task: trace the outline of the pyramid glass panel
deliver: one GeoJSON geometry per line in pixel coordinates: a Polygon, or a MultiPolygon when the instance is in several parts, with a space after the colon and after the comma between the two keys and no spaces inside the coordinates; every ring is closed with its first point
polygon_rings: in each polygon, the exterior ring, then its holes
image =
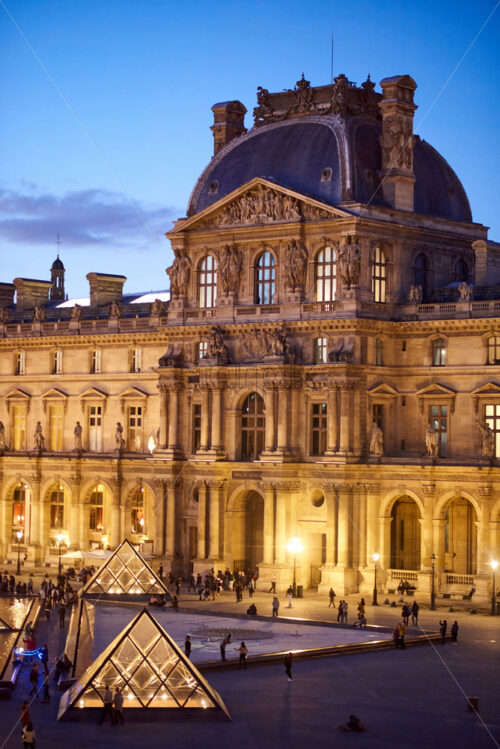
{"type": "Polygon", "coordinates": [[[143,654],[149,651],[159,638],[160,634],[157,628],[150,619],[142,619],[130,634],[130,637],[143,654]]]}
{"type": "Polygon", "coordinates": [[[205,709],[214,707],[214,703],[202,687],[198,685],[195,690],[192,694],[188,699],[184,706],[192,708],[201,708],[205,709]]]}
{"type": "Polygon", "coordinates": [[[168,678],[168,687],[171,692],[180,705],[183,706],[191,695],[197,685],[197,682],[183,663],[179,662],[175,669],[170,674],[168,678]]]}
{"type": "Polygon", "coordinates": [[[178,657],[176,654],[164,639],[160,639],[148,654],[148,660],[162,678],[166,677],[178,661],[178,657]]]}

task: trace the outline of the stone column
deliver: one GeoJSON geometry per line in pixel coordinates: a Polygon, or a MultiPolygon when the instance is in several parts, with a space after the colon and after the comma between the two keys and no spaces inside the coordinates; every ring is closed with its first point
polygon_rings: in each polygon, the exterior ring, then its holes
{"type": "MultiPolygon", "coordinates": [[[[166,489],[167,496],[166,531],[166,540],[165,553],[169,558],[173,558],[175,554],[175,511],[176,499],[175,482],[164,482],[164,490],[166,489]]],[[[201,505],[201,489],[200,491],[200,507],[201,505]]]]}
{"type": "Polygon", "coordinates": [[[353,414],[353,450],[358,454],[362,451],[361,430],[361,392],[357,389],[352,390],[353,414]]]}
{"type": "Polygon", "coordinates": [[[160,443],[159,447],[163,449],[167,449],[168,443],[168,411],[167,407],[168,397],[168,392],[165,383],[160,383],[159,387],[160,393],[160,443]]]}
{"type": "Polygon", "coordinates": [[[220,511],[223,497],[224,485],[223,481],[210,482],[210,502],[209,511],[210,515],[209,532],[209,553],[208,555],[210,559],[220,559],[220,511]]]}
{"type": "Polygon", "coordinates": [[[208,450],[209,446],[209,408],[210,394],[209,389],[206,385],[202,391],[201,427],[201,439],[200,450],[208,450]]]}
{"type": "Polygon", "coordinates": [[[430,569],[431,565],[430,558],[433,552],[434,544],[433,522],[434,502],[435,486],[432,484],[423,484],[420,490],[424,497],[424,516],[421,520],[421,568],[430,569]]]}
{"type": "Polygon", "coordinates": [[[367,567],[367,492],[365,487],[361,486],[358,492],[358,525],[357,540],[358,556],[357,563],[359,567],[367,567]]]}
{"type": "Polygon", "coordinates": [[[334,487],[330,486],[325,488],[325,493],[327,505],[326,544],[326,566],[332,566],[336,564],[337,529],[337,503],[338,505],[337,495],[334,487]]]}
{"type": "Polygon", "coordinates": [[[276,538],[275,559],[278,564],[284,564],[286,559],[286,495],[282,488],[278,486],[277,488],[276,503],[276,538]]]}
{"type": "Polygon", "coordinates": [[[273,452],[275,447],[275,392],[274,388],[268,387],[267,391],[265,415],[266,416],[265,423],[265,452],[273,452]]]}
{"type": "Polygon", "coordinates": [[[69,522],[65,522],[65,525],[68,529],[70,543],[72,549],[80,547],[81,543],[80,537],[79,516],[80,488],[81,490],[81,477],[77,475],[72,476],[71,495],[69,505],[70,513],[69,522]]]}
{"type": "Polygon", "coordinates": [[[334,385],[328,396],[328,411],[327,422],[328,426],[327,439],[327,453],[333,453],[337,451],[337,440],[338,414],[337,405],[338,391],[336,385],[334,385]]]}
{"type": "Polygon", "coordinates": [[[378,487],[375,485],[370,485],[366,487],[366,513],[367,517],[366,528],[366,560],[368,565],[373,565],[373,553],[380,553],[379,518],[379,498],[378,487]]]}
{"type": "Polygon", "coordinates": [[[114,549],[119,545],[120,541],[120,506],[119,497],[113,492],[111,503],[111,518],[110,541],[110,546],[114,549]]]}
{"type": "Polygon", "coordinates": [[[206,559],[206,513],[207,491],[207,486],[203,481],[199,487],[198,528],[198,559],[206,559]]]}
{"type": "Polygon", "coordinates": [[[389,569],[390,567],[391,533],[391,527],[392,519],[391,517],[384,516],[379,518],[380,546],[380,567],[383,569],[389,569]]]}
{"type": "Polygon", "coordinates": [[[340,441],[339,448],[340,452],[345,453],[349,452],[350,444],[350,430],[351,408],[351,390],[344,384],[341,389],[340,394],[340,441]]]}
{"type": "MultiPolygon", "coordinates": [[[[154,553],[157,555],[163,555],[165,552],[165,523],[166,505],[167,493],[165,483],[158,479],[154,481],[153,506],[151,509],[154,520],[154,553]]],[[[148,521],[148,526],[153,523],[148,521]]]]}
{"type": "Polygon", "coordinates": [[[340,485],[337,487],[338,501],[338,549],[337,562],[338,566],[343,567],[349,566],[349,507],[351,495],[351,488],[345,485],[340,485]]]}
{"type": "Polygon", "coordinates": [[[34,477],[31,483],[32,488],[31,507],[30,532],[30,543],[35,546],[40,546],[43,537],[42,528],[42,520],[40,504],[40,480],[35,478],[34,477]]]}
{"type": "Polygon", "coordinates": [[[280,388],[278,392],[278,412],[279,416],[278,418],[277,441],[277,450],[282,453],[287,452],[288,422],[288,389],[280,388]]]}
{"type": "Polygon", "coordinates": [[[211,446],[212,450],[218,451],[222,450],[221,429],[221,419],[223,411],[223,387],[218,386],[212,390],[212,429],[211,446]]]}
{"type": "Polygon", "coordinates": [[[274,523],[274,485],[267,482],[264,486],[264,527],[263,531],[264,539],[264,557],[263,561],[267,563],[271,563],[275,560],[273,559],[274,523]]]}
{"type": "Polygon", "coordinates": [[[489,545],[490,535],[490,507],[483,498],[481,509],[481,520],[477,522],[477,573],[491,575],[491,569],[490,562],[493,550],[489,545]]]}
{"type": "Polygon", "coordinates": [[[178,397],[179,395],[177,387],[173,387],[169,392],[169,410],[168,433],[168,449],[175,451],[178,446],[178,397]]]}

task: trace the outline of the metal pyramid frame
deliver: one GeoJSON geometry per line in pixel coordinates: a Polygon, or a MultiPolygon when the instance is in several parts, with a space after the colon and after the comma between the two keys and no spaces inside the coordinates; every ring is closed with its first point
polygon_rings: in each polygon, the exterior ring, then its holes
{"type": "Polygon", "coordinates": [[[143,608],[136,616],[93,662],[61,698],[58,715],[58,721],[87,709],[102,708],[104,691],[107,686],[113,693],[117,687],[123,692],[125,710],[134,709],[138,710],[159,709],[173,711],[189,710],[188,715],[194,715],[194,710],[202,711],[205,718],[218,713],[220,717],[231,718],[220,696],[208,683],[179,647],[147,609],[143,608]]]}
{"type": "Polygon", "coordinates": [[[83,598],[115,599],[123,599],[136,600],[156,594],[164,596],[167,600],[171,600],[170,594],[162,581],[126,538],[87,582],[78,593],[83,598]]]}

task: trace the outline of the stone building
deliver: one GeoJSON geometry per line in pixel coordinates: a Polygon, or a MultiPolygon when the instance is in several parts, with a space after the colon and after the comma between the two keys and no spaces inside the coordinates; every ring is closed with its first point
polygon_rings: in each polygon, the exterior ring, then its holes
{"type": "Polygon", "coordinates": [[[491,594],[491,561],[499,554],[500,502],[497,460],[500,450],[500,246],[487,239],[487,228],[473,222],[464,187],[442,156],[413,132],[415,82],[407,75],[383,79],[380,94],[369,79],[358,87],[341,74],[333,84],[314,88],[302,77],[293,89],[274,94],[259,87],[252,129],[244,128],[245,107],[237,100],[214,105],[214,155],[194,187],[185,216],[167,233],[176,259],[168,270],[171,294],[123,294],[124,276],[89,272],[89,299],[64,301],[64,266],[54,262],[51,282],[21,278],[0,285],[0,533],[4,558],[16,556],[18,530],[28,562],[55,559],[61,533],[70,547],[115,546],[125,538],[149,543],[154,554],[179,573],[233,567],[258,569],[262,588],[275,579],[279,590],[290,585],[294,560],[286,545],[296,536],[305,548],[296,557],[297,582],[305,587],[367,594],[373,589],[376,564],[379,589],[392,589],[405,579],[426,596],[434,579],[439,594],[464,594],[475,582],[478,597],[491,594]]]}

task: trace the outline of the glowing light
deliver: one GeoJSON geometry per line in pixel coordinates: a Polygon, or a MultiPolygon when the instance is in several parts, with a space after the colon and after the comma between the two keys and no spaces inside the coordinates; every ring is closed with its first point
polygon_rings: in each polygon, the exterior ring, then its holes
{"type": "Polygon", "coordinates": [[[380,557],[380,554],[376,552],[372,554],[372,558],[375,563],[379,561],[380,557]]]}
{"type": "Polygon", "coordinates": [[[153,433],[151,433],[151,434],[148,441],[148,449],[152,455],[156,447],[156,442],[153,433]]]}
{"type": "Polygon", "coordinates": [[[20,530],[19,529],[16,533],[19,543],[23,535],[23,532],[20,530]]]}
{"type": "Polygon", "coordinates": [[[303,551],[304,547],[299,538],[296,537],[291,538],[286,547],[289,552],[294,555],[301,553],[303,551]]]}
{"type": "Polygon", "coordinates": [[[80,708],[84,708],[85,704],[84,700],[82,699],[78,702],[80,708]]]}
{"type": "Polygon", "coordinates": [[[129,700],[133,700],[133,694],[131,693],[130,692],[127,696],[129,700]]]}
{"type": "Polygon", "coordinates": [[[492,570],[496,570],[498,566],[498,561],[496,560],[492,560],[490,561],[490,565],[492,569],[492,570]]]}

